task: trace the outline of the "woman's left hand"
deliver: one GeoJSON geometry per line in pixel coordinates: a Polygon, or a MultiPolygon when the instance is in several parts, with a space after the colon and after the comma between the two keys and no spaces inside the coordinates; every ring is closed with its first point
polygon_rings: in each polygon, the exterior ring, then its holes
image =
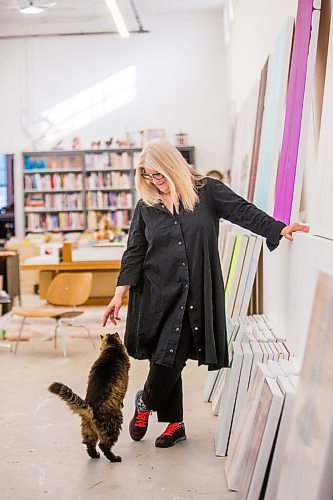
{"type": "Polygon", "coordinates": [[[293,241],[292,233],[297,231],[298,232],[303,232],[308,233],[309,231],[309,226],[297,223],[294,223],[290,225],[283,228],[280,234],[290,241],[293,241]]]}

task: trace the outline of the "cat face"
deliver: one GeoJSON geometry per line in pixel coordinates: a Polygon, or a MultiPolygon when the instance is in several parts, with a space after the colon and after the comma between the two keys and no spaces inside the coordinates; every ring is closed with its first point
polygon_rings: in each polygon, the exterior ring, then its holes
{"type": "Polygon", "coordinates": [[[106,334],[105,336],[101,335],[100,334],[101,340],[101,345],[100,350],[102,351],[108,347],[122,345],[122,342],[120,337],[118,333],[117,332],[113,334],[106,334]]]}

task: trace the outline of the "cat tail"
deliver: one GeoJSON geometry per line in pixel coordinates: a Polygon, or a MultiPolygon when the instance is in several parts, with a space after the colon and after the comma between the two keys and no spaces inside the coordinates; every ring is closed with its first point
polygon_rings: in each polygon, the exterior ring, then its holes
{"type": "Polygon", "coordinates": [[[73,412],[83,417],[83,416],[88,417],[92,417],[92,409],[86,401],[72,391],[72,389],[62,383],[54,382],[48,388],[49,391],[57,395],[66,402],[73,412]]]}

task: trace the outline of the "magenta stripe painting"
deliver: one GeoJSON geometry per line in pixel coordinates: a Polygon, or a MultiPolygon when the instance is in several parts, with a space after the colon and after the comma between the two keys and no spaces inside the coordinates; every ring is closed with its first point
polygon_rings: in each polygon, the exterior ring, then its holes
{"type": "Polygon", "coordinates": [[[294,189],[298,151],[302,119],[304,97],[310,41],[311,35],[313,7],[313,0],[299,0],[295,29],[294,42],[292,54],[290,74],[287,95],[286,111],[281,152],[280,156],[275,196],[274,217],[275,218],[289,224],[290,220],[294,189]]]}

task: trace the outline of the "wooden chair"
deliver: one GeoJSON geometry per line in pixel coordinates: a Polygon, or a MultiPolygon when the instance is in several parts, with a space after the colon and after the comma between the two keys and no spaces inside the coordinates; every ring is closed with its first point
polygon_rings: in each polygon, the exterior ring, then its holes
{"type": "Polygon", "coordinates": [[[95,344],[89,330],[83,325],[78,325],[66,320],[76,317],[82,314],[84,310],[75,308],[85,303],[89,296],[91,291],[93,275],[89,272],[75,273],[68,273],[64,272],[56,275],[52,281],[47,291],[46,298],[47,302],[55,307],[52,308],[43,306],[37,307],[13,307],[11,313],[23,317],[15,348],[15,354],[18,348],[22,331],[26,318],[49,318],[56,321],[54,336],[54,346],[56,349],[57,343],[57,335],[59,331],[63,355],[66,356],[66,351],[63,333],[63,326],[72,326],[85,329],[94,348],[95,344]]]}

